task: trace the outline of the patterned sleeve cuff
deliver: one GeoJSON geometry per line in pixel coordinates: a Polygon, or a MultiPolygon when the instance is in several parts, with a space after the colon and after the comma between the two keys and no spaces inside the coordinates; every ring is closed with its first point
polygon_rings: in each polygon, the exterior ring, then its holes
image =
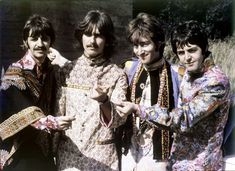
{"type": "Polygon", "coordinates": [[[147,115],[146,111],[146,107],[144,106],[138,105],[137,114],[139,114],[139,115],[141,119],[146,119],[147,115]]]}
{"type": "Polygon", "coordinates": [[[36,128],[36,129],[43,130],[49,133],[50,133],[50,130],[57,130],[59,127],[58,123],[57,118],[50,115],[47,115],[49,116],[40,119],[32,124],[32,126],[36,128]]]}
{"type": "Polygon", "coordinates": [[[145,119],[151,121],[157,121],[157,120],[159,116],[159,112],[157,112],[157,109],[156,111],[155,106],[147,107],[143,106],[139,106],[139,114],[142,119],[145,119]]]}

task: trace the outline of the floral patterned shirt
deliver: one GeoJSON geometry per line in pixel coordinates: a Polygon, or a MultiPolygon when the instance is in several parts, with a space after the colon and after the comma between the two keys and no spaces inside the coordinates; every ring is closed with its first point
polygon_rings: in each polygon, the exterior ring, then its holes
{"type": "Polygon", "coordinates": [[[171,152],[169,167],[173,170],[177,171],[194,170],[222,170],[223,166],[222,159],[222,152],[221,147],[223,139],[224,128],[227,120],[230,101],[229,103],[230,86],[228,79],[218,66],[215,66],[211,57],[208,57],[204,62],[203,72],[197,76],[193,76],[186,73],[183,78],[181,86],[178,107],[171,112],[169,112],[165,109],[160,107],[158,104],[149,108],[140,107],[141,117],[162,127],[168,129],[172,129],[174,132],[174,140],[171,152]]]}
{"type": "Polygon", "coordinates": [[[76,119],[72,124],[72,128],[66,131],[60,141],[58,149],[58,170],[84,170],[95,171],[99,170],[106,171],[111,171],[118,170],[118,158],[115,143],[114,129],[123,124],[126,120],[126,116],[116,110],[113,102],[122,101],[126,101],[127,79],[124,71],[108,61],[103,59],[92,60],[82,55],[81,57],[74,61],[64,68],[61,75],[65,75],[65,82],[61,81],[62,84],[64,84],[61,88],[60,94],[58,94],[58,115],[75,115],[76,119]],[[111,121],[107,123],[102,114],[102,110],[99,103],[90,97],[93,86],[97,81],[103,86],[109,87],[108,96],[111,103],[111,121]]]}

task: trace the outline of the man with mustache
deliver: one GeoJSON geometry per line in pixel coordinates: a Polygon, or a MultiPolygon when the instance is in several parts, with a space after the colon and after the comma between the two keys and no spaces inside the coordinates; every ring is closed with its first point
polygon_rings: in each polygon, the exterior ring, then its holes
{"type": "Polygon", "coordinates": [[[27,20],[23,29],[23,46],[26,51],[25,57],[10,65],[4,74],[1,80],[0,95],[1,100],[0,141],[0,170],[7,171],[55,171],[56,169],[51,150],[51,130],[66,130],[71,126],[71,122],[75,119],[73,116],[66,116],[56,117],[50,116],[53,112],[50,107],[55,100],[55,87],[54,89],[55,77],[54,70],[48,57],[49,49],[55,41],[55,35],[53,27],[49,20],[44,17],[37,15],[33,15],[27,20]]]}
{"type": "Polygon", "coordinates": [[[69,171],[67,170],[82,171],[86,170],[93,171],[117,171],[119,163],[116,145],[117,140],[115,136],[115,129],[126,121],[126,116],[116,110],[116,106],[113,102],[121,102],[126,100],[127,83],[127,79],[123,70],[116,65],[110,62],[114,46],[114,29],[112,20],[108,14],[100,11],[93,10],[88,12],[82,21],[78,25],[75,31],[75,37],[80,43],[83,53],[80,57],[64,67],[61,71],[61,85],[57,95],[57,114],[66,116],[75,115],[76,119],[73,123],[72,128],[68,130],[62,135],[58,145],[57,162],[59,171],[69,171]]]}

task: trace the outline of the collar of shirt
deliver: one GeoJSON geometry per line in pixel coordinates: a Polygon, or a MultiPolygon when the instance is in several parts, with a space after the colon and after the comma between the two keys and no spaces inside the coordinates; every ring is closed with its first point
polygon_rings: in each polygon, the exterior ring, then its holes
{"type": "Polygon", "coordinates": [[[82,57],[87,64],[91,66],[98,66],[102,65],[107,61],[109,61],[101,55],[102,56],[98,56],[94,58],[90,58],[85,56],[86,55],[82,55],[82,57]]]}
{"type": "Polygon", "coordinates": [[[161,58],[161,59],[157,61],[152,64],[148,65],[143,65],[146,70],[147,71],[151,71],[156,70],[162,67],[163,67],[163,66],[165,62],[164,58],[161,58]]]}
{"type": "Polygon", "coordinates": [[[12,64],[12,66],[18,67],[24,69],[33,70],[36,64],[36,63],[30,54],[31,53],[26,52],[26,53],[23,58],[22,58],[18,61],[17,62],[12,64]]]}

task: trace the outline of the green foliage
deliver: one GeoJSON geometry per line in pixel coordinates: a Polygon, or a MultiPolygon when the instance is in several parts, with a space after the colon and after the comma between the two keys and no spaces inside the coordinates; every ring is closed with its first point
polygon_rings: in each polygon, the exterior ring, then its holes
{"type": "Polygon", "coordinates": [[[208,33],[209,37],[212,39],[223,39],[228,36],[232,35],[232,12],[233,0],[133,0],[133,4],[134,12],[133,16],[137,15],[137,13],[142,12],[146,12],[155,15],[163,24],[163,26],[166,31],[167,39],[171,31],[174,26],[179,23],[188,20],[196,20],[202,23],[208,33]]]}
{"type": "Polygon", "coordinates": [[[209,37],[212,39],[217,39],[222,38],[222,39],[229,35],[230,37],[232,34],[232,30],[233,32],[232,25],[232,0],[226,0],[220,1],[222,0],[216,0],[213,6],[209,8],[208,9],[206,13],[206,20],[205,20],[208,33],[209,37]]]}

